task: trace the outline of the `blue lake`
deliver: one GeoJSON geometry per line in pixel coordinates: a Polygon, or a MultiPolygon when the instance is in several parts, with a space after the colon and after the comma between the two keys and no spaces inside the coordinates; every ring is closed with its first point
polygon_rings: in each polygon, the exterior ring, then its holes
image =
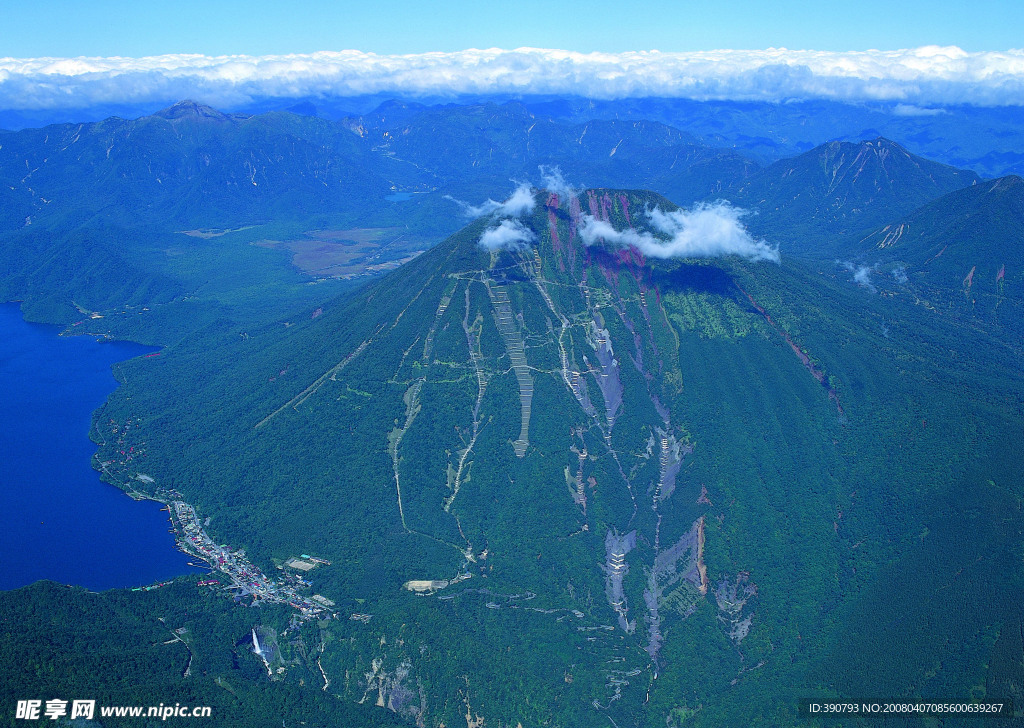
{"type": "Polygon", "coordinates": [[[0,530],[0,590],[12,589],[43,579],[95,589],[140,586],[198,570],[187,565],[187,557],[176,548],[166,515],[154,501],[134,501],[118,489],[102,482],[89,463],[96,448],[88,436],[92,413],[118,385],[110,371],[113,363],[154,351],[148,347],[123,342],[101,343],[89,337],[59,337],[57,327],[25,323],[16,304],[0,304],[0,422],[4,426],[0,444],[0,512],[4,517],[4,528],[0,530]]]}

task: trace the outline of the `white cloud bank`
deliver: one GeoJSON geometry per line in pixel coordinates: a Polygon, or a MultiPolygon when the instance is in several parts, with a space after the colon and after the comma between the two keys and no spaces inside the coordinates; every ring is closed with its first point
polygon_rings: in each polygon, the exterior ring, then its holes
{"type": "Polygon", "coordinates": [[[642,233],[632,229],[617,231],[607,222],[585,214],[578,233],[586,245],[604,244],[616,247],[633,247],[649,258],[709,258],[733,255],[757,261],[781,262],[778,248],[752,238],[740,221],[744,211],[724,203],[698,205],[691,210],[678,210],[666,213],[657,208],[647,211],[652,227],[670,237],[666,241],[646,232],[642,233]]]}
{"type": "Polygon", "coordinates": [[[936,104],[1014,105],[1024,100],[1024,50],[966,52],[956,47],[928,47],[890,51],[834,52],[775,49],[749,51],[586,53],[531,48],[475,50],[404,55],[381,55],[355,51],[269,56],[166,55],[140,58],[0,58],[0,109],[82,108],[103,103],[154,103],[193,97],[218,107],[231,108],[261,97],[344,96],[380,93],[453,96],[458,94],[515,93],[573,94],[601,98],[660,96],[700,99],[775,100],[813,98],[858,101],[889,101],[904,104],[904,111],[936,104]]]}

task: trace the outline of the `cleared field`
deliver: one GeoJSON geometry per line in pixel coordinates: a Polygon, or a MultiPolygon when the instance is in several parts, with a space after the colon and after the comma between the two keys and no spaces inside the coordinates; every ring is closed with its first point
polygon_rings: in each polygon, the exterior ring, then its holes
{"type": "Polygon", "coordinates": [[[348,279],[371,274],[397,267],[412,259],[429,247],[429,241],[405,234],[402,228],[383,228],[357,228],[345,230],[318,230],[306,232],[302,238],[282,241],[264,240],[254,243],[264,247],[289,250],[292,254],[292,265],[310,276],[348,279]]]}
{"type": "Polygon", "coordinates": [[[232,229],[216,229],[212,228],[178,231],[187,236],[203,239],[210,239],[228,234],[229,233],[247,230],[256,227],[251,225],[232,229]]]}

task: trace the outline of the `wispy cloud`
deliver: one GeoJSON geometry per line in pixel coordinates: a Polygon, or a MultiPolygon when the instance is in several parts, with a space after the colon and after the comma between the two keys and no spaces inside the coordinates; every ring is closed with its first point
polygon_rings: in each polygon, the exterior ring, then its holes
{"type": "Polygon", "coordinates": [[[540,165],[539,168],[543,188],[564,198],[568,198],[577,195],[580,190],[576,189],[566,181],[559,167],[557,166],[540,165]]]}
{"type": "Polygon", "coordinates": [[[911,117],[930,116],[940,115],[949,112],[945,109],[939,108],[929,108],[921,107],[910,104],[899,103],[893,108],[892,113],[897,116],[911,117]]]}
{"type": "Polygon", "coordinates": [[[869,266],[861,266],[856,269],[853,276],[853,280],[860,285],[872,289],[875,287],[871,284],[870,274],[872,270],[869,266]]]}
{"type": "Polygon", "coordinates": [[[873,292],[877,290],[871,279],[871,275],[875,270],[874,266],[864,265],[866,264],[856,265],[848,261],[835,261],[846,270],[853,273],[853,280],[856,284],[873,292]]]}
{"type": "Polygon", "coordinates": [[[908,50],[847,52],[774,49],[749,51],[588,53],[528,48],[394,55],[348,51],[272,56],[235,56],[169,55],[138,58],[0,58],[0,109],[43,109],[111,103],[152,103],[192,97],[227,109],[260,97],[341,96],[382,93],[450,96],[485,93],[560,93],[605,98],[658,96],[712,99],[777,100],[800,98],[851,100],[885,100],[904,104],[904,112],[944,103],[992,105],[1019,104],[1024,95],[1024,50],[968,53],[956,47],[930,46],[908,50]]]}
{"type": "Polygon", "coordinates": [[[586,245],[604,244],[619,247],[634,247],[648,257],[664,259],[671,258],[711,258],[735,255],[752,260],[780,263],[779,248],[769,246],[766,242],[754,240],[739,221],[744,211],[724,203],[698,205],[691,210],[678,210],[666,213],[657,208],[647,212],[652,227],[668,236],[667,240],[632,229],[618,231],[609,223],[584,214],[578,233],[586,245]]]}
{"type": "Polygon", "coordinates": [[[504,202],[499,202],[489,199],[479,205],[472,205],[448,195],[445,198],[454,202],[462,208],[463,214],[470,218],[476,218],[495,213],[501,216],[518,217],[532,212],[536,204],[533,192],[529,183],[520,183],[509,197],[504,202]]]}
{"type": "Polygon", "coordinates": [[[532,231],[517,220],[511,219],[503,219],[497,226],[485,230],[479,241],[479,245],[488,250],[493,251],[501,249],[510,250],[516,250],[524,248],[536,240],[536,236],[532,231]]]}

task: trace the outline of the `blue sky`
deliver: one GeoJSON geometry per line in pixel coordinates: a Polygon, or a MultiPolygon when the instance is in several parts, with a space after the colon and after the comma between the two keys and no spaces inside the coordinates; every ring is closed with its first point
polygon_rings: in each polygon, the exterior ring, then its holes
{"type": "Polygon", "coordinates": [[[0,57],[140,56],[177,53],[264,55],[350,49],[392,54],[498,47],[509,49],[525,46],[585,51],[752,49],[779,47],[836,51],[909,48],[927,45],[955,45],[967,51],[1002,50],[1024,46],[1024,3],[1019,0],[931,0],[863,0],[853,3],[748,0],[615,2],[595,0],[583,3],[529,0],[497,5],[479,0],[360,2],[236,0],[51,0],[45,3],[7,2],[0,16],[0,57]]]}

